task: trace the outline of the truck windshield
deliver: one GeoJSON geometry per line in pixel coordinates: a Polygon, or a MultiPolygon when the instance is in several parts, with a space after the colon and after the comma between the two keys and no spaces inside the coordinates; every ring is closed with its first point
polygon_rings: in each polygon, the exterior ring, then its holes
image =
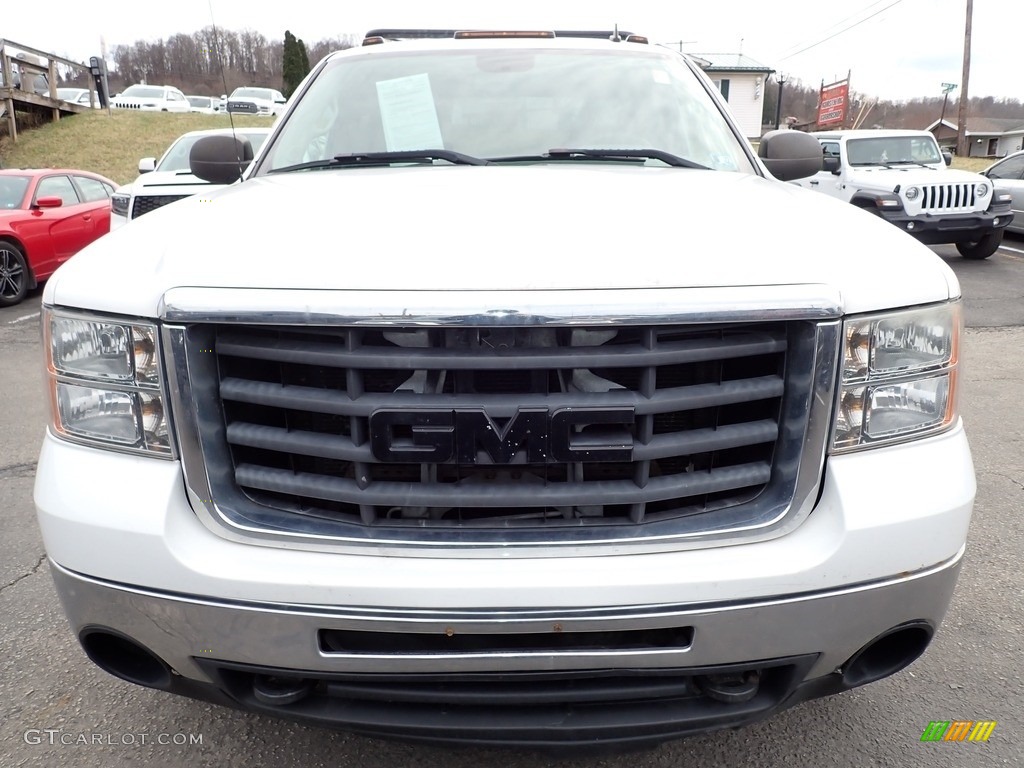
{"type": "MultiPolygon", "coordinates": [[[[444,149],[479,158],[542,158],[555,148],[616,149],[655,149],[715,170],[753,171],[746,152],[701,82],[682,59],[658,49],[623,50],[509,48],[507,42],[503,47],[437,51],[397,50],[336,58],[318,76],[292,110],[259,173],[330,158],[370,153],[444,149]]],[[[665,162],[649,157],[635,162],[663,166],[665,162]]]]}

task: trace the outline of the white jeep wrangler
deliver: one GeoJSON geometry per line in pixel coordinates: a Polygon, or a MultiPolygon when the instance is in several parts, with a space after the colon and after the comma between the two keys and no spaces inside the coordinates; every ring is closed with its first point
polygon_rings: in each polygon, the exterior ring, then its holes
{"type": "MultiPolygon", "coordinates": [[[[644,744],[754,722],[807,699],[847,690],[900,671],[926,650],[946,611],[961,564],[975,491],[971,457],[957,405],[961,311],[957,277],[929,248],[851,207],[782,182],[814,174],[823,162],[818,142],[797,130],[770,133],[754,155],[712,83],[693,60],[625,33],[380,31],[362,45],[327,56],[308,76],[239,184],[162,207],[83,250],[46,283],[43,322],[52,418],[38,467],[35,500],[54,579],[75,635],[98,666],[131,683],[312,723],[407,739],[543,747],[644,744]],[[189,243],[163,235],[188,227],[189,243]],[[825,254],[819,244],[845,229],[825,254]]],[[[214,184],[236,181],[248,141],[224,135],[201,138],[191,151],[191,171],[214,184]]]]}
{"type": "Polygon", "coordinates": [[[925,131],[875,129],[812,133],[821,142],[824,158],[822,170],[812,177],[794,182],[804,187],[822,192],[875,213],[927,244],[954,243],[963,257],[970,259],[986,259],[998,249],[1004,229],[1011,220],[1009,196],[994,191],[991,182],[978,174],[947,168],[950,157],[941,153],[932,133],[925,131]]]}

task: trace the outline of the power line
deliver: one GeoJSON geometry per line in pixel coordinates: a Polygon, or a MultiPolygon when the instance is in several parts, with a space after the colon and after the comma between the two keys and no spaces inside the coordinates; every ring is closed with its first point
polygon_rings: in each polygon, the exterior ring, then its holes
{"type": "MultiPolygon", "coordinates": [[[[827,34],[831,32],[847,22],[858,17],[872,8],[885,2],[889,2],[889,0],[876,0],[867,6],[821,30],[815,35],[827,34]]],[[[807,44],[803,41],[779,51],[776,57],[791,55],[788,52],[807,44]]]]}
{"type": "MultiPolygon", "coordinates": [[[[777,61],[783,61],[820,45],[858,26],[888,10],[904,1],[902,0],[894,0],[889,5],[852,24],[847,26],[824,38],[802,48],[792,53],[778,58],[777,61]]],[[[866,10],[878,4],[877,2],[872,5],[867,7],[866,10]]],[[[879,0],[883,2],[886,0],[879,0]]]]}

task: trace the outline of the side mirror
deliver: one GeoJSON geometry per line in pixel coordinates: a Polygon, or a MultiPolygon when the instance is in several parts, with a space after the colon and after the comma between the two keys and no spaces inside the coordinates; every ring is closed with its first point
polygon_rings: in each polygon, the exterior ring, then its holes
{"type": "Polygon", "coordinates": [[[57,208],[62,207],[63,201],[61,197],[55,196],[46,196],[35,199],[35,207],[41,209],[57,208]]]}
{"type": "Polygon", "coordinates": [[[944,162],[946,166],[950,166],[952,162],[952,153],[944,150],[941,154],[944,162]]]}
{"type": "Polygon", "coordinates": [[[814,175],[822,169],[823,159],[822,148],[818,140],[806,133],[795,130],[776,130],[766,133],[761,139],[758,150],[759,157],[773,176],[782,181],[790,181],[814,175]]]}
{"type": "Polygon", "coordinates": [[[192,147],[190,153],[190,169],[192,174],[205,181],[217,184],[230,184],[238,181],[253,159],[254,155],[251,143],[245,137],[229,135],[216,135],[200,138],[192,147]]]}
{"type": "Polygon", "coordinates": [[[287,103],[287,99],[275,99],[274,102],[275,104],[279,104],[283,105],[287,103]]]}
{"type": "Polygon", "coordinates": [[[151,172],[155,170],[156,160],[154,157],[149,157],[140,159],[138,166],[138,172],[142,174],[151,172]]]}

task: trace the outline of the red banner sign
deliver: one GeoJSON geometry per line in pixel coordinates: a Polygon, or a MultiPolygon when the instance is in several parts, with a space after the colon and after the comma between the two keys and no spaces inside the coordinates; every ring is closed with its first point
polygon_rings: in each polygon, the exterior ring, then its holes
{"type": "Polygon", "coordinates": [[[837,124],[841,125],[845,121],[849,98],[849,81],[845,80],[821,87],[818,111],[817,124],[821,126],[837,124]]]}

